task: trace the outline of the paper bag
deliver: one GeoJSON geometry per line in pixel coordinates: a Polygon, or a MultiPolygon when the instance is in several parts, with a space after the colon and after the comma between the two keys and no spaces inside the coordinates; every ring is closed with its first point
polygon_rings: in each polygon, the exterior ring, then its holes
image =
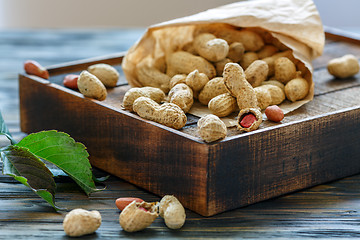
{"type": "MultiPolygon", "coordinates": [[[[310,89],[307,97],[302,100],[293,103],[286,101],[280,105],[285,114],[299,107],[313,99],[314,91],[314,85],[312,79],[312,68],[311,61],[322,54],[325,40],[324,31],[319,14],[314,4],[311,0],[254,0],[234,3],[205,11],[197,14],[172,20],[149,27],[145,33],[128,51],[123,61],[122,67],[127,80],[131,86],[136,87],[142,86],[137,79],[135,71],[136,64],[145,58],[150,58],[155,62],[166,57],[167,54],[181,49],[187,44],[193,41],[194,32],[200,24],[229,24],[238,28],[251,27],[258,28],[267,31],[284,45],[293,50],[294,57],[304,63],[309,72],[306,78],[310,85],[310,89]]],[[[200,117],[205,114],[210,113],[206,106],[195,105],[189,112],[200,117]]],[[[235,121],[227,121],[227,126],[233,126],[235,121]]]]}

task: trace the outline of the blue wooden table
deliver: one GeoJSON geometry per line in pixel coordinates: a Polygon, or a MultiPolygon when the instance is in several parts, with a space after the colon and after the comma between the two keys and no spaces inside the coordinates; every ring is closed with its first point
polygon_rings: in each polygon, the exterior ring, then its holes
{"type": "MultiPolygon", "coordinates": [[[[107,190],[95,193],[88,197],[68,178],[64,177],[56,179],[57,185],[56,204],[70,210],[76,208],[95,209],[101,212],[103,220],[102,225],[95,234],[83,237],[83,239],[119,239],[150,238],[157,239],[186,238],[197,239],[206,238],[235,239],[239,238],[264,239],[268,238],[279,239],[304,239],[308,238],[327,239],[331,238],[344,239],[360,237],[360,174],[298,192],[206,218],[187,210],[187,221],[182,229],[175,231],[168,229],[160,217],[146,230],[136,233],[128,233],[123,231],[118,223],[119,211],[114,204],[115,198],[130,196],[138,197],[148,201],[159,201],[159,197],[136,187],[116,177],[110,177],[105,183],[107,190]]],[[[22,30],[0,31],[0,109],[14,137],[19,141],[25,134],[19,130],[19,102],[17,76],[19,72],[23,72],[23,62],[28,59],[36,60],[45,66],[49,65],[125,51],[140,37],[145,29],[96,30],[22,30]]],[[[11,178],[0,174],[0,239],[67,239],[62,227],[62,222],[67,211],[56,212],[30,190],[23,185],[18,183],[11,178]]],[[[0,137],[0,147],[8,144],[7,139],[0,137]]],[[[99,170],[95,172],[100,176],[107,175],[99,170]]]]}

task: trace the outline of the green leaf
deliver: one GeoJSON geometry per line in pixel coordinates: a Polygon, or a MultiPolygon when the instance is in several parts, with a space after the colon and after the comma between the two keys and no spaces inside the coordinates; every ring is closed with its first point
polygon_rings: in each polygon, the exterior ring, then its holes
{"type": "Polygon", "coordinates": [[[32,190],[51,205],[57,210],[59,209],[54,202],[56,185],[52,174],[41,160],[30,152],[25,148],[17,146],[9,146],[1,149],[1,158],[3,162],[3,174],[11,176],[32,190]]]}
{"type": "Polygon", "coordinates": [[[8,129],[2,116],[1,111],[0,114],[0,135],[5,135],[11,142],[11,144],[16,144],[16,142],[13,138],[8,129]]]}
{"type": "Polygon", "coordinates": [[[93,180],[92,175],[91,166],[88,159],[88,154],[84,145],[76,142],[68,134],[52,130],[50,131],[44,131],[28,135],[17,144],[17,146],[26,147],[35,155],[54,164],[72,178],[85,192],[88,195],[93,192],[98,191],[93,180]]]}

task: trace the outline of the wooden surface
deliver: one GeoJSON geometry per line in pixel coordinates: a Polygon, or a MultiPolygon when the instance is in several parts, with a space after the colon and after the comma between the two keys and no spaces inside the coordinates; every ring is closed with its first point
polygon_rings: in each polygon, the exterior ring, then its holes
{"type": "Polygon", "coordinates": [[[55,129],[66,132],[87,146],[92,165],[160,196],[173,194],[188,208],[204,216],[210,216],[284,194],[355,174],[360,172],[360,161],[353,161],[360,158],[360,149],[348,145],[360,145],[360,141],[356,136],[360,135],[359,120],[360,110],[358,90],[354,84],[354,78],[340,81],[332,85],[326,84],[333,79],[324,67],[329,60],[346,49],[356,55],[360,50],[360,46],[353,38],[349,46],[346,37],[341,37],[340,41],[334,41],[334,34],[327,42],[327,51],[315,63],[314,81],[318,91],[311,102],[289,115],[280,124],[265,120],[258,130],[250,133],[240,132],[234,127],[229,129],[228,138],[208,145],[199,137],[197,129],[197,117],[187,114],[191,118],[184,129],[179,131],[143,119],[128,111],[123,110],[121,104],[124,94],[129,87],[123,77],[117,87],[110,89],[107,99],[100,102],[84,97],[76,91],[70,90],[61,85],[65,74],[78,73],[93,64],[101,62],[111,64],[121,70],[122,53],[99,59],[82,60],[50,67],[50,81],[27,75],[20,75],[20,101],[21,131],[28,133],[36,132],[46,129],[55,129]],[[330,105],[333,109],[329,109],[323,106],[330,105]]]}
{"type": "MultiPolygon", "coordinates": [[[[179,231],[171,231],[164,226],[162,219],[157,219],[149,228],[142,232],[131,234],[122,231],[117,221],[119,212],[114,205],[114,201],[117,197],[128,196],[134,196],[142,198],[148,201],[157,201],[159,197],[137,188],[117,178],[113,177],[106,181],[107,190],[94,194],[88,198],[67,178],[57,178],[58,187],[56,197],[58,205],[71,209],[79,207],[99,210],[103,217],[103,223],[96,234],[85,237],[83,239],[138,238],[160,238],[164,239],[175,238],[263,238],[286,239],[295,238],[299,239],[312,238],[327,239],[331,238],[344,239],[360,237],[359,225],[360,197],[360,178],[358,174],[354,176],[308,189],[207,218],[202,217],[188,210],[186,225],[179,231]]],[[[110,36],[121,40],[123,35],[129,34],[129,31],[120,31],[84,32],[80,33],[63,31],[37,32],[19,31],[17,32],[0,32],[0,59],[3,64],[0,74],[1,92],[0,108],[3,114],[16,138],[20,139],[23,135],[19,130],[19,123],[16,79],[17,72],[21,71],[22,62],[29,58],[38,60],[45,65],[60,63],[65,61],[61,57],[67,56],[69,61],[83,58],[72,58],[64,53],[70,53],[74,56],[75,49],[86,54],[93,53],[88,49],[93,49],[96,54],[85,57],[93,57],[127,49],[108,48],[109,52],[103,49],[101,53],[96,51],[106,45],[106,41],[91,41],[95,39],[109,39],[110,36]],[[27,40],[34,45],[29,46],[27,40]]],[[[32,239],[66,238],[61,225],[65,212],[56,213],[40,199],[23,185],[17,183],[7,176],[0,176],[0,239],[18,238],[23,239],[32,239]]],[[[320,106],[308,104],[299,110],[298,114],[306,115],[309,110],[333,112],[344,108],[343,104],[352,105],[353,101],[357,101],[356,94],[360,85],[360,80],[355,78],[340,82],[329,77],[324,70],[324,60],[319,60],[313,64],[318,67],[318,72],[325,75],[323,88],[316,88],[316,97],[324,98],[324,104],[320,106]],[[338,96],[351,96],[355,96],[340,102],[338,96]],[[333,89],[330,93],[337,93],[331,98],[327,98],[329,87],[333,89]],[[347,86],[343,91],[341,85],[347,86]]],[[[334,56],[339,56],[354,50],[352,44],[346,44],[333,50],[334,43],[329,41],[325,52],[330,52],[334,56]]],[[[6,139],[1,139],[1,145],[7,144],[6,139]]],[[[106,173],[97,171],[98,175],[102,176],[106,173]]],[[[132,36],[140,33],[135,31],[132,36]]],[[[122,43],[130,40],[125,38],[122,43]]],[[[350,144],[349,148],[355,147],[350,144]]]]}

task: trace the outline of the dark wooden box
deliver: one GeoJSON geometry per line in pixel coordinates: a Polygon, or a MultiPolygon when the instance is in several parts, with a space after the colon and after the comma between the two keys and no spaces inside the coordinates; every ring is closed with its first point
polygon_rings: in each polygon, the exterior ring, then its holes
{"type": "Polygon", "coordinates": [[[181,130],[175,130],[153,122],[145,120],[121,108],[122,97],[129,88],[123,76],[116,88],[109,90],[108,98],[102,102],[84,97],[79,93],[61,86],[63,75],[84,70],[90,65],[101,62],[111,64],[120,69],[123,53],[103,58],[83,60],[49,67],[50,81],[21,73],[19,79],[21,118],[21,130],[28,133],[49,129],[55,129],[69,133],[72,137],[86,145],[90,154],[90,160],[93,166],[97,167],[158,195],[173,194],[188,208],[204,216],[209,216],[232,209],[354,174],[360,173],[360,76],[342,80],[335,79],[327,73],[326,66],[328,60],[349,53],[360,56],[359,40],[328,33],[324,55],[314,62],[314,72],[315,92],[314,100],[286,116],[282,123],[278,124],[265,121],[259,130],[248,133],[240,133],[234,129],[230,129],[227,139],[207,145],[199,137],[196,131],[197,117],[189,115],[187,125],[181,130]]]}

